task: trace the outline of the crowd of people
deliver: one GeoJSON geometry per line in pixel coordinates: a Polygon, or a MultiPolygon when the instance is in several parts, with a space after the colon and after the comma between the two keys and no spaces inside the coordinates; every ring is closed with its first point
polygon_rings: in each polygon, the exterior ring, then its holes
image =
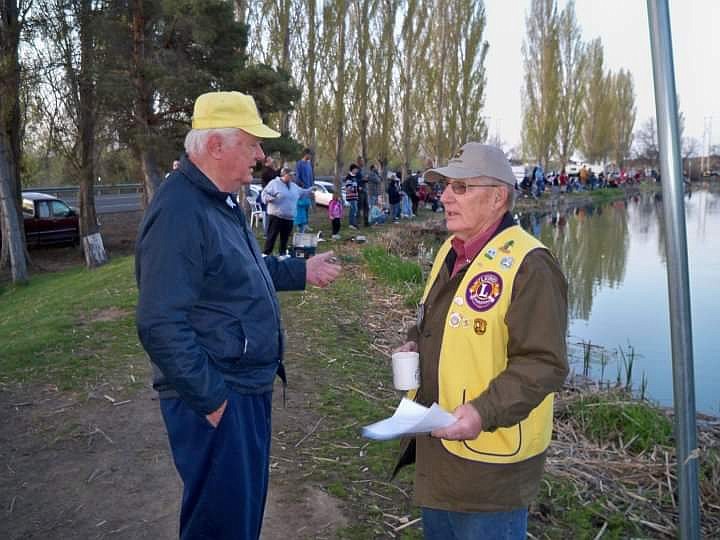
{"type": "MultiPolygon", "coordinates": [[[[423,205],[435,212],[442,212],[443,206],[440,199],[443,187],[441,183],[427,185],[422,182],[421,171],[409,171],[404,178],[401,170],[387,172],[384,183],[376,163],[367,165],[361,156],[348,167],[348,172],[342,181],[340,194],[333,191],[331,200],[327,204],[327,213],[331,228],[331,240],[340,240],[343,223],[352,233],[362,227],[368,227],[391,223],[400,223],[402,219],[412,219],[417,215],[419,206],[423,205]]],[[[287,253],[290,235],[293,230],[299,233],[313,232],[309,224],[310,214],[318,210],[314,203],[315,191],[315,180],[312,163],[313,155],[311,149],[305,149],[302,158],[296,162],[294,171],[288,166],[278,167],[275,158],[266,156],[259,173],[261,189],[254,200],[255,207],[260,213],[263,226],[264,254],[271,255],[277,242],[281,256],[287,253]]]]}
{"type": "Polygon", "coordinates": [[[526,167],[523,179],[519,183],[518,187],[525,196],[537,198],[543,195],[548,190],[559,193],[566,193],[607,188],[616,188],[622,185],[638,183],[649,177],[654,181],[660,180],[654,169],[648,173],[642,169],[635,169],[627,170],[623,168],[617,171],[606,172],[602,170],[596,172],[593,168],[583,165],[576,174],[568,174],[565,167],[558,171],[551,171],[546,174],[542,166],[538,164],[532,168],[526,167]]]}

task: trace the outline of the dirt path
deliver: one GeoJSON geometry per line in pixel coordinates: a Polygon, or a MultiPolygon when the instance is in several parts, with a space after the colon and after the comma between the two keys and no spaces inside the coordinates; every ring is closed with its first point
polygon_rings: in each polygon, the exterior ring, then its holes
{"type": "MultiPolygon", "coordinates": [[[[0,513],[0,537],[6,539],[29,539],[150,538],[158,540],[176,538],[177,517],[181,486],[173,466],[157,402],[150,389],[143,389],[124,403],[110,401],[114,390],[106,387],[81,397],[61,393],[50,387],[17,387],[0,391],[0,410],[3,420],[0,430],[0,513]]],[[[289,408],[282,409],[281,392],[276,392],[274,411],[274,434],[270,492],[266,515],[263,538],[329,538],[337,527],[345,523],[337,502],[319,488],[302,483],[302,472],[286,466],[282,456],[303,429],[311,430],[312,413],[302,407],[302,395],[296,395],[289,408]]]]}

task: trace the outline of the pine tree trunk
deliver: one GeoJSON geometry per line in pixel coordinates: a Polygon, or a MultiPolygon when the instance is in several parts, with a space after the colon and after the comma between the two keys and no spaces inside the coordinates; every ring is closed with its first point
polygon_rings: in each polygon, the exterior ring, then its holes
{"type": "Polygon", "coordinates": [[[145,28],[146,22],[143,4],[143,0],[133,0],[131,5],[132,13],[133,55],[133,83],[135,91],[134,102],[136,135],[135,140],[135,151],[143,173],[143,208],[147,208],[162,180],[162,175],[157,165],[157,161],[152,145],[151,127],[153,122],[152,101],[152,96],[145,79],[145,28]]]}

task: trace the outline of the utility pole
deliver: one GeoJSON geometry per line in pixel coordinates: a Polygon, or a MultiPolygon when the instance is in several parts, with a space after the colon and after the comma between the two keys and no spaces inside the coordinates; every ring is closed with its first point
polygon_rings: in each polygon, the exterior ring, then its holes
{"type": "Polygon", "coordinates": [[[686,229],[685,224],[682,172],[674,69],[668,0],[647,0],[655,94],[656,112],[663,194],[663,212],[665,219],[669,310],[673,375],[673,392],[678,488],[679,514],[678,532],[681,540],[699,540],[701,536],[698,479],[698,452],[695,404],[693,350],[686,229]]]}

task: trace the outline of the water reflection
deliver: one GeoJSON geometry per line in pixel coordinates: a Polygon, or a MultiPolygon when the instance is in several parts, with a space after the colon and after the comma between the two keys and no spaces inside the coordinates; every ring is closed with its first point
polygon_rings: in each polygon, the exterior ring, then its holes
{"type": "Polygon", "coordinates": [[[543,214],[534,212],[524,213],[518,216],[521,226],[536,236],[555,254],[568,279],[570,311],[571,318],[589,319],[592,311],[593,297],[601,286],[616,287],[624,278],[628,241],[628,216],[625,206],[625,201],[617,201],[606,206],[589,205],[575,209],[562,208],[543,214]]]}
{"type": "MultiPolygon", "coordinates": [[[[614,352],[631,346],[638,354],[638,363],[633,373],[635,388],[640,388],[642,376],[647,376],[649,396],[664,405],[672,404],[672,366],[670,350],[664,219],[661,194],[649,192],[605,205],[570,209],[560,206],[550,212],[526,212],[518,215],[520,225],[535,235],[555,253],[568,279],[569,289],[571,343],[590,342],[614,352]]],[[[714,338],[720,326],[720,299],[716,285],[720,267],[720,188],[714,190],[694,190],[684,196],[690,279],[697,404],[698,411],[720,414],[720,398],[716,395],[720,382],[720,341],[714,338]]],[[[614,377],[615,369],[608,368],[610,377],[614,377]]]]}

